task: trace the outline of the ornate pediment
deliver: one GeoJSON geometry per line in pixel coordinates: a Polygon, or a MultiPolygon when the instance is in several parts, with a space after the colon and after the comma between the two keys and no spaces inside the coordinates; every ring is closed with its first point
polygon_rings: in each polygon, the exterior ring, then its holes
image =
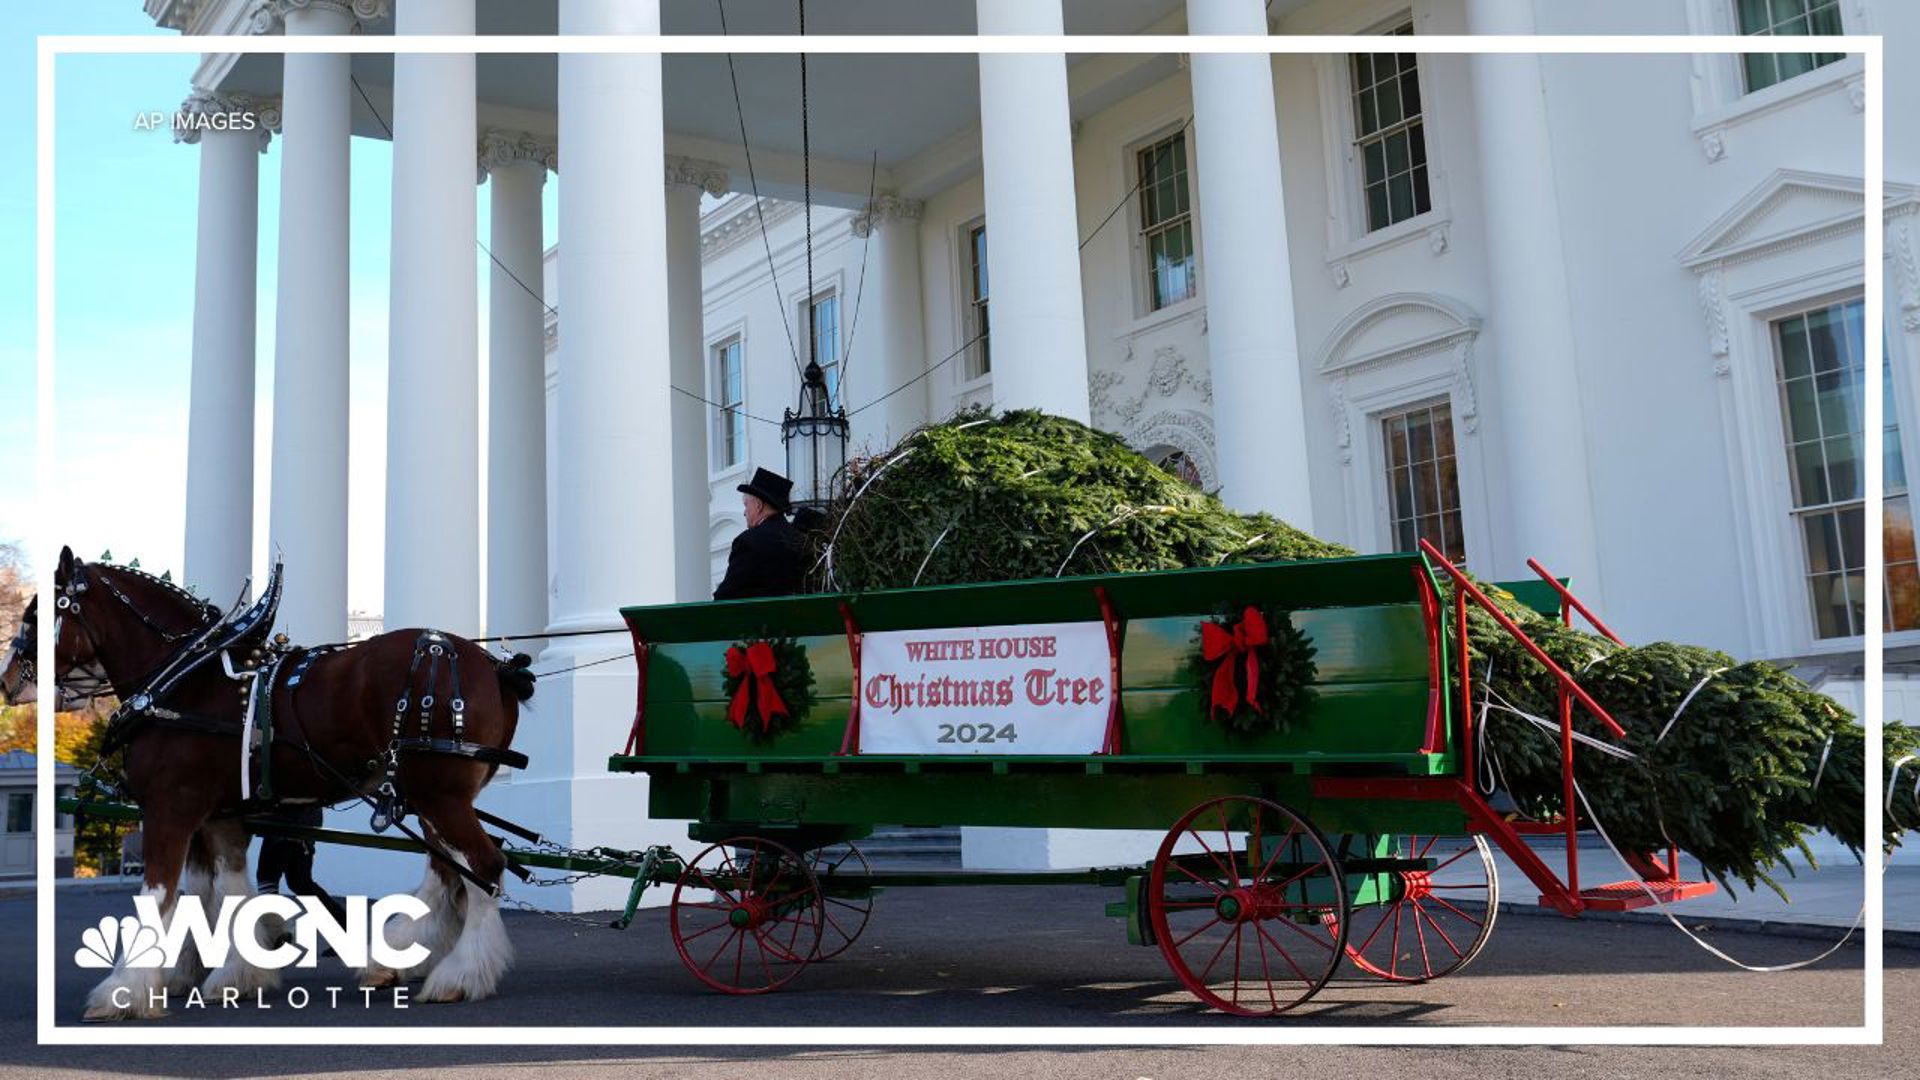
{"type": "Polygon", "coordinates": [[[1460,341],[1478,335],[1480,318],[1460,302],[1437,294],[1395,293],[1377,298],[1349,313],[1330,333],[1317,358],[1317,369],[1326,374],[1351,371],[1414,357],[1452,347],[1460,341]]]}
{"type": "MultiPolygon", "coordinates": [[[[1859,178],[1780,168],[1734,204],[1682,249],[1677,259],[1694,270],[1764,257],[1862,228],[1864,185],[1859,178]]],[[[1916,198],[1916,187],[1888,182],[1884,188],[1889,211],[1916,198]]]]}

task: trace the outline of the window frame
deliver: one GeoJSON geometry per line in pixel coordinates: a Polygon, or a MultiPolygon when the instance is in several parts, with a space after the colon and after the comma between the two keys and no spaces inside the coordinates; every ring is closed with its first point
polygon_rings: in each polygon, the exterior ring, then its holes
{"type": "MultiPolygon", "coordinates": [[[[804,280],[789,298],[789,310],[794,312],[794,327],[803,332],[794,339],[800,350],[797,366],[792,375],[790,400],[798,403],[802,374],[811,354],[811,338],[813,326],[809,316],[809,304],[831,298],[837,302],[834,330],[836,367],[844,363],[847,334],[845,299],[846,295],[841,273],[835,272],[815,280],[811,297],[806,293],[804,280]]],[[[845,387],[830,382],[830,404],[841,406],[845,404],[845,387]]]]}
{"type": "MultiPolygon", "coordinates": [[[[976,295],[979,261],[976,255],[975,237],[985,235],[989,246],[991,241],[983,214],[960,224],[959,231],[961,302],[959,306],[961,329],[960,342],[970,342],[982,332],[983,325],[990,330],[991,304],[989,277],[988,294],[984,299],[976,295]]],[[[977,384],[991,377],[991,344],[989,336],[968,346],[956,382],[964,386],[977,384]]]]}
{"type": "MultiPolygon", "coordinates": [[[[1728,53],[1692,54],[1690,88],[1693,107],[1692,131],[1709,163],[1718,162],[1738,148],[1730,145],[1731,132],[1742,125],[1813,97],[1844,90],[1855,113],[1864,111],[1864,57],[1854,53],[1844,53],[1841,59],[1757,90],[1747,91],[1741,55],[1728,53]]],[[[1687,0],[1686,13],[1689,31],[1696,35],[1740,36],[1736,0],[1687,0]]],[[[1866,11],[1843,3],[1840,8],[1842,31],[1848,35],[1873,33],[1872,22],[1866,11]]]]}
{"type": "MultiPolygon", "coordinates": [[[[1363,235],[1369,236],[1432,212],[1432,169],[1427,151],[1427,112],[1418,54],[1416,50],[1414,72],[1415,86],[1420,89],[1421,110],[1411,118],[1403,112],[1399,120],[1366,133],[1361,133],[1358,115],[1349,117],[1350,138],[1345,153],[1354,166],[1354,177],[1359,183],[1360,196],[1357,201],[1356,225],[1363,235]],[[1411,131],[1417,123],[1419,127],[1422,159],[1418,167],[1426,170],[1428,208],[1424,211],[1417,209],[1417,195],[1412,214],[1375,227],[1372,223],[1371,209],[1367,191],[1373,184],[1365,166],[1366,146],[1380,144],[1383,161],[1388,155],[1387,145],[1394,135],[1411,131]]],[[[1382,82],[1377,76],[1366,87],[1354,88],[1359,54],[1345,54],[1348,79],[1347,102],[1350,114],[1357,109],[1362,94],[1371,90],[1377,103],[1382,82]]],[[[1373,32],[1383,37],[1416,36],[1414,19],[1410,10],[1403,18],[1373,32]]],[[[1379,182],[1388,189],[1387,217],[1392,219],[1391,188],[1391,162],[1385,162],[1386,171],[1379,182]]],[[[1411,188],[1415,167],[1410,161],[1406,171],[1411,188]]],[[[1400,72],[1396,65],[1395,80],[1397,85],[1400,72]]],[[[1412,143],[1410,136],[1408,142],[1410,156],[1412,143]]]]}
{"type": "MultiPolygon", "coordinates": [[[[709,332],[704,343],[705,353],[704,374],[708,399],[713,402],[724,401],[718,381],[718,366],[715,361],[717,349],[736,340],[740,347],[741,369],[741,397],[743,454],[741,460],[731,465],[722,465],[718,451],[719,418],[713,415],[705,425],[709,484],[717,484],[747,472],[753,457],[752,421],[743,419],[752,399],[750,345],[746,318],[742,318],[709,332]]],[[[713,406],[701,402],[702,410],[712,410],[713,406]]]]}
{"type": "Polygon", "coordinates": [[[1200,244],[1197,187],[1195,181],[1196,154],[1190,125],[1178,124],[1171,127],[1163,126],[1152,134],[1128,144],[1126,150],[1133,193],[1130,210],[1135,226],[1130,238],[1136,299],[1136,314],[1141,317],[1151,317],[1183,309],[1200,299],[1200,244]],[[1186,209],[1150,226],[1146,224],[1146,188],[1142,158],[1163,144],[1170,144],[1178,139],[1185,156],[1183,184],[1186,190],[1186,209]],[[1155,305],[1155,275],[1150,256],[1150,244],[1153,236],[1167,233],[1183,225],[1187,228],[1190,251],[1189,291],[1183,297],[1155,305]]]}
{"type": "MultiPolygon", "coordinates": [[[[1415,71],[1421,97],[1421,120],[1428,178],[1429,210],[1379,229],[1367,231],[1364,163],[1356,149],[1359,137],[1354,112],[1351,53],[1317,54],[1313,57],[1320,93],[1324,167],[1328,205],[1325,259],[1337,285],[1346,284],[1346,262],[1424,238],[1435,257],[1447,252],[1452,213],[1445,161],[1445,133],[1450,123],[1447,98],[1438,92],[1441,81],[1436,78],[1435,64],[1464,63],[1466,58],[1428,54],[1415,50],[1415,71]]],[[[1368,6],[1344,19],[1311,28],[1313,33],[1375,35],[1412,23],[1416,39],[1429,21],[1430,0],[1399,0],[1368,6]]]]}
{"type": "MultiPolygon", "coordinates": [[[[1467,536],[1467,518],[1462,477],[1462,432],[1455,420],[1451,391],[1416,397],[1398,405],[1381,407],[1367,413],[1367,422],[1374,428],[1369,437],[1379,449],[1374,458],[1375,480],[1384,499],[1381,519],[1383,552],[1403,552],[1398,546],[1397,527],[1400,517],[1395,506],[1393,484],[1388,474],[1393,467],[1385,429],[1387,421],[1419,411],[1445,407],[1452,440],[1454,468],[1454,511],[1459,523],[1461,549],[1457,556],[1449,553],[1456,563],[1465,566],[1473,550],[1467,536]]],[[[1442,538],[1434,538],[1436,546],[1446,549],[1442,538]]]]}
{"type": "Polygon", "coordinates": [[[750,456],[746,412],[746,352],[744,332],[736,331],[708,344],[710,405],[704,407],[714,410],[709,442],[709,476],[719,476],[742,470],[750,456]],[[736,350],[739,364],[740,400],[731,406],[727,404],[725,382],[724,355],[727,349],[736,350]],[[727,462],[725,451],[729,449],[725,436],[725,413],[730,407],[740,413],[737,443],[740,452],[737,460],[727,462]]]}
{"type": "MultiPolygon", "coordinates": [[[[1743,54],[1740,58],[1742,94],[1753,94],[1815,72],[1822,67],[1826,67],[1845,59],[1846,53],[1797,53],[1793,54],[1743,54]],[[1823,64],[1818,63],[1806,70],[1790,76],[1779,76],[1779,58],[1783,55],[1802,55],[1814,57],[1831,54],[1834,58],[1823,64]],[[1751,85],[1749,66],[1757,56],[1773,61],[1775,78],[1764,86],[1756,87],[1751,85]]],[[[1830,8],[1840,27],[1839,36],[1846,32],[1842,0],[1793,0],[1802,5],[1802,18],[1810,18],[1812,11],[1808,5],[1830,8]]],[[[1793,36],[1774,34],[1775,24],[1771,23],[1763,30],[1750,30],[1742,25],[1742,0],[1732,0],[1734,32],[1742,36],[1793,36]]],[[[1772,18],[1772,0],[1764,0],[1767,6],[1768,18],[1772,18]]]]}

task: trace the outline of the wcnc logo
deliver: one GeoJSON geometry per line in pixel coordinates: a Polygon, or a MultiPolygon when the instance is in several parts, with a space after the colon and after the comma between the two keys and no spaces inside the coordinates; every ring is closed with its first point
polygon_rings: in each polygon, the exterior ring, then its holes
{"type": "Polygon", "coordinates": [[[271,969],[317,967],[320,940],[324,939],[345,966],[361,968],[374,964],[393,969],[413,968],[428,959],[431,950],[416,943],[397,949],[386,943],[384,927],[399,915],[416,920],[429,914],[429,907],[415,895],[403,894],[372,900],[362,896],[345,897],[345,921],[337,920],[317,900],[268,894],[245,898],[223,897],[214,920],[209,922],[202,897],[190,894],[177,899],[171,912],[163,918],[155,895],[135,896],[136,916],[106,917],[84,931],[73,961],[81,968],[171,968],[177,963],[189,938],[202,964],[214,969],[224,965],[232,949],[249,965],[271,969]],[[259,928],[263,919],[274,918],[283,923],[295,918],[292,943],[264,944],[259,928]]]}

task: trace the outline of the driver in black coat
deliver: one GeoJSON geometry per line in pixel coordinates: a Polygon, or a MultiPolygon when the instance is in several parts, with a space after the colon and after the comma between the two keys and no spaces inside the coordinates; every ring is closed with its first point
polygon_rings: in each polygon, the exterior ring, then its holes
{"type": "Polygon", "coordinates": [[[760,467],[750,482],[739,485],[748,527],[733,540],[726,574],[713,593],[716,600],[792,595],[801,591],[805,545],[804,535],[784,517],[790,505],[791,480],[760,467]]]}

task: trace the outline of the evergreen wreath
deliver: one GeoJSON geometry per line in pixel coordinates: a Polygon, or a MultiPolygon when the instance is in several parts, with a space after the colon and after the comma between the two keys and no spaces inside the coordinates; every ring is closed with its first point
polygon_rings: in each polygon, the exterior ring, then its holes
{"type": "Polygon", "coordinates": [[[756,742],[769,741],[800,724],[815,703],[814,678],[805,648],[792,637],[762,636],[735,642],[725,653],[723,687],[728,697],[727,720],[756,742]]]}
{"type": "Polygon", "coordinates": [[[1314,646],[1306,635],[1292,624],[1290,611],[1247,605],[1224,610],[1199,626],[1186,664],[1206,719],[1239,734],[1285,733],[1318,697],[1313,685],[1317,672],[1314,646]]]}

